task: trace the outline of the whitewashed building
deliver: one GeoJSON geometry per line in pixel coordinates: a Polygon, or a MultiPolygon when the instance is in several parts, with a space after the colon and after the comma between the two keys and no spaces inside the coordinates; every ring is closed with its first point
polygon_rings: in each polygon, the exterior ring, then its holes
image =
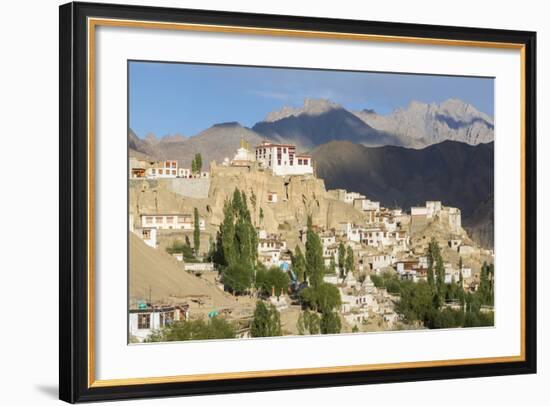
{"type": "Polygon", "coordinates": [[[411,207],[411,215],[414,216],[427,216],[428,212],[427,208],[424,206],[413,206],[415,207],[411,207]]]}
{"type": "Polygon", "coordinates": [[[187,168],[183,168],[181,167],[177,169],[178,177],[183,178],[191,178],[192,176],[191,169],[187,168]]]}
{"type": "Polygon", "coordinates": [[[280,176],[313,174],[313,164],[311,156],[304,154],[296,154],[296,145],[288,144],[277,144],[264,141],[256,147],[255,159],[263,167],[271,169],[274,175],[280,176]]]}
{"type": "Polygon", "coordinates": [[[176,321],[182,320],[186,320],[188,316],[188,309],[184,307],[174,306],[161,306],[163,307],[146,308],[142,309],[138,308],[129,310],[129,332],[131,336],[141,342],[145,340],[151,333],[176,321]]]}
{"type": "Polygon", "coordinates": [[[346,192],[344,197],[344,201],[345,203],[353,205],[355,200],[361,199],[365,199],[367,198],[363,195],[359,193],[355,192],[346,192]]]}
{"type": "Polygon", "coordinates": [[[432,218],[439,215],[442,209],[442,206],[441,201],[426,201],[426,214],[427,218],[432,218]]]}
{"type": "Polygon", "coordinates": [[[165,161],[156,162],[149,168],[147,168],[145,174],[147,178],[151,179],[174,178],[178,177],[178,162],[175,160],[167,160],[165,161]]]}
{"type": "Polygon", "coordinates": [[[157,247],[157,229],[155,228],[143,228],[139,231],[138,235],[145,243],[146,244],[151,247],[156,249],[157,247]]]}
{"type": "Polygon", "coordinates": [[[366,259],[367,264],[369,264],[371,270],[382,269],[391,266],[395,261],[395,256],[387,253],[383,254],[376,254],[367,256],[366,259]]]}
{"type": "Polygon", "coordinates": [[[356,208],[363,211],[374,211],[376,212],[380,210],[380,202],[375,201],[371,201],[370,199],[363,197],[359,197],[361,198],[355,198],[352,202],[355,208],[356,208]]]}
{"type": "MultiPolygon", "coordinates": [[[[141,222],[142,228],[146,228],[150,229],[153,228],[159,230],[194,230],[194,214],[141,214],[141,222]]],[[[203,217],[199,217],[199,229],[204,232],[206,223],[203,217]]]]}

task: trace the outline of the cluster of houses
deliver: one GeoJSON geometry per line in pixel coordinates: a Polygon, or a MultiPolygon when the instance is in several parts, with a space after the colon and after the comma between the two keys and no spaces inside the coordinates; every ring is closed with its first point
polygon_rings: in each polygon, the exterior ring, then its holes
{"type": "Polygon", "coordinates": [[[129,179],[173,179],[180,178],[184,179],[203,178],[208,178],[210,175],[208,171],[203,171],[195,173],[189,168],[182,167],[177,160],[167,160],[159,161],[141,160],[134,157],[130,157],[129,164],[129,179]]]}

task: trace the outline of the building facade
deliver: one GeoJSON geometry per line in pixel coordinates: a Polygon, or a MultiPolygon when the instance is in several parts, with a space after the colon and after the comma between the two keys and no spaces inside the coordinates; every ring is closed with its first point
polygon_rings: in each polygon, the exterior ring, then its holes
{"type": "MultiPolygon", "coordinates": [[[[194,216],[191,214],[143,214],[140,216],[142,228],[146,229],[169,230],[194,230],[194,216]]],[[[205,220],[201,217],[199,217],[199,229],[203,232],[205,229],[205,220]]]]}

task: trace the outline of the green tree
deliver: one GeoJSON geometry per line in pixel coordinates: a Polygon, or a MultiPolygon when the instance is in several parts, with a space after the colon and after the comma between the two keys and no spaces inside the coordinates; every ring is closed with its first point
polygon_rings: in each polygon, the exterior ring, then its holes
{"type": "Polygon", "coordinates": [[[233,194],[231,202],[234,216],[237,217],[241,215],[243,211],[243,208],[242,195],[239,189],[235,187],[233,194]]]}
{"type": "Polygon", "coordinates": [[[305,256],[306,262],[306,274],[311,286],[316,287],[320,285],[323,281],[323,276],[325,272],[322,247],[321,241],[318,235],[313,230],[311,221],[311,217],[308,217],[308,223],[306,247],[306,252],[305,256]]]}
{"type": "Polygon", "coordinates": [[[194,234],[193,232],[194,246],[195,254],[197,255],[199,254],[200,244],[200,221],[198,209],[195,206],[194,211],[194,234]]]}
{"type": "Polygon", "coordinates": [[[306,310],[301,312],[298,318],[297,325],[298,333],[301,335],[307,334],[314,335],[320,333],[320,317],[316,313],[306,310]]]}
{"type": "Polygon", "coordinates": [[[347,251],[346,259],[345,262],[346,274],[350,272],[354,272],[355,268],[354,255],[351,246],[348,246],[347,251]]]}
{"type": "Polygon", "coordinates": [[[181,253],[185,261],[190,262],[197,262],[193,250],[189,244],[176,240],[171,245],[166,248],[166,251],[170,254],[181,253]]]}
{"type": "Polygon", "coordinates": [[[480,302],[485,305],[493,305],[494,300],[493,289],[493,283],[492,278],[490,279],[491,274],[495,271],[493,265],[489,265],[485,260],[481,268],[480,278],[480,282],[478,292],[480,298],[480,302]]]}
{"type": "Polygon", "coordinates": [[[436,244],[437,244],[434,238],[432,238],[428,246],[427,258],[428,266],[427,277],[428,283],[430,287],[434,288],[434,279],[435,281],[434,274],[434,264],[436,260],[436,244]]]}
{"type": "Polygon", "coordinates": [[[317,287],[317,302],[319,310],[324,313],[332,311],[338,308],[341,304],[341,298],[340,293],[338,289],[335,285],[327,283],[323,283],[317,287]]]}
{"type": "Polygon", "coordinates": [[[200,173],[202,169],[203,163],[202,161],[202,157],[201,153],[197,153],[195,156],[197,173],[198,172],[200,173]]]}
{"type": "Polygon", "coordinates": [[[202,157],[200,153],[196,153],[194,157],[191,164],[191,170],[193,174],[198,174],[201,172],[202,168],[202,157]]]}
{"type": "Polygon", "coordinates": [[[429,314],[433,309],[433,295],[431,286],[427,282],[421,281],[415,283],[411,281],[402,281],[400,284],[400,300],[397,305],[398,312],[402,314],[407,321],[412,322],[419,320],[422,321],[426,320],[429,314]]]}
{"type": "Polygon", "coordinates": [[[305,281],[306,265],[304,256],[298,244],[296,247],[292,256],[292,269],[298,281],[301,282],[305,281]]]}
{"type": "Polygon", "coordinates": [[[439,308],[442,305],[446,295],[445,276],[445,271],[443,261],[441,256],[439,256],[436,263],[436,273],[437,281],[436,302],[439,308]]]}
{"type": "Polygon", "coordinates": [[[321,317],[320,324],[320,330],[322,334],[336,334],[340,333],[341,329],[341,321],[337,312],[331,311],[326,311],[328,312],[323,312],[321,317]]]}
{"type": "Polygon", "coordinates": [[[305,304],[311,309],[316,311],[325,312],[332,311],[341,305],[341,298],[340,293],[337,287],[331,284],[323,282],[316,287],[311,286],[302,290],[300,296],[304,304],[305,304]]]}
{"type": "Polygon", "coordinates": [[[154,332],[146,338],[145,342],[185,341],[190,340],[219,339],[236,338],[236,329],[234,325],[222,318],[215,317],[206,321],[202,320],[184,321],[176,321],[169,325],[159,330],[154,332]]]}
{"type": "Polygon", "coordinates": [[[251,337],[270,337],[282,335],[281,325],[279,313],[273,304],[267,305],[262,301],[257,301],[251,326],[251,337]]]}
{"type": "Polygon", "coordinates": [[[287,291],[290,285],[290,279],[287,273],[283,271],[276,267],[273,267],[268,270],[262,269],[258,269],[256,275],[256,287],[265,295],[270,295],[273,290],[278,298],[283,290],[283,292],[287,291]]]}
{"type": "Polygon", "coordinates": [[[445,276],[445,272],[443,260],[438,242],[432,237],[428,247],[427,259],[428,261],[428,282],[434,293],[433,301],[437,308],[442,305],[446,295],[445,276]]]}
{"type": "Polygon", "coordinates": [[[214,262],[214,257],[215,259],[217,249],[216,247],[216,243],[211,235],[209,237],[208,251],[206,256],[206,260],[210,262],[214,262]]]}
{"type": "Polygon", "coordinates": [[[251,190],[250,200],[253,210],[254,216],[254,225],[256,222],[256,218],[257,202],[257,198],[253,190],[251,190]]]}
{"type": "Polygon", "coordinates": [[[346,274],[345,270],[346,250],[345,246],[343,242],[340,242],[339,246],[338,247],[338,264],[340,272],[342,278],[345,278],[346,274]]]}
{"type": "Polygon", "coordinates": [[[251,285],[253,281],[253,271],[239,263],[237,263],[230,265],[224,269],[223,273],[222,278],[224,284],[228,289],[230,291],[235,294],[243,294],[247,292],[251,285]]]}
{"type": "Polygon", "coordinates": [[[257,250],[257,245],[253,246],[252,242],[252,238],[251,231],[245,219],[239,217],[235,226],[235,239],[237,248],[238,262],[242,265],[252,270],[254,263],[254,254],[253,250],[257,250]]]}
{"type": "Polygon", "coordinates": [[[254,279],[254,274],[257,258],[257,254],[258,238],[256,230],[252,223],[245,193],[236,188],[233,193],[232,198],[226,201],[224,205],[224,217],[217,236],[217,253],[215,257],[216,264],[221,271],[224,284],[227,282],[230,291],[243,293],[250,287],[254,279]],[[247,287],[242,285],[248,283],[247,287]]]}
{"type": "Polygon", "coordinates": [[[219,235],[221,244],[218,245],[221,247],[222,259],[220,265],[225,266],[230,266],[236,263],[237,258],[237,254],[235,238],[235,228],[233,210],[231,201],[226,201],[224,205],[224,219],[220,227],[220,231],[219,235]]]}
{"type": "Polygon", "coordinates": [[[335,260],[333,256],[330,257],[329,273],[332,274],[336,274],[336,264],[335,260]]]}

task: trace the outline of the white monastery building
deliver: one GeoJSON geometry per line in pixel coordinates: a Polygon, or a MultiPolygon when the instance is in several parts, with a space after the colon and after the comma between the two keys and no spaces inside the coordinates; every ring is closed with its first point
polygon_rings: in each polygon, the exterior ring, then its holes
{"type": "Polygon", "coordinates": [[[256,153],[255,157],[257,162],[263,167],[271,169],[274,175],[280,176],[313,174],[313,165],[311,156],[304,154],[296,154],[296,146],[291,144],[276,144],[264,141],[256,147],[256,153]]]}

